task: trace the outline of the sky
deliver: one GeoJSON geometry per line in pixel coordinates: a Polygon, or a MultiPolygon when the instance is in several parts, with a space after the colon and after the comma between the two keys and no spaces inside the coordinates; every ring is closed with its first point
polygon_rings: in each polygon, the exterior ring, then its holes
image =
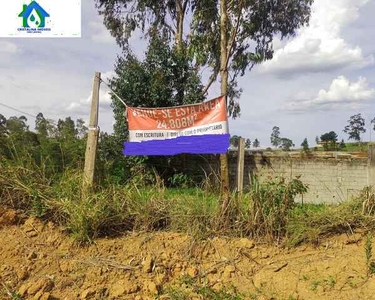
{"type": "MultiPolygon", "coordinates": [[[[268,147],[273,126],[279,126],[282,137],[290,138],[298,147],[306,137],[311,145],[315,145],[315,137],[332,130],[336,132],[340,139],[348,140],[343,130],[350,116],[359,113],[365,118],[367,130],[362,140],[370,140],[370,120],[375,117],[375,42],[373,35],[375,8],[375,0],[315,0],[309,25],[298,30],[295,37],[283,41],[275,40],[274,45],[275,51],[273,59],[255,67],[239,79],[239,86],[244,89],[240,101],[242,112],[241,117],[235,120],[229,120],[230,134],[240,135],[251,140],[258,139],[262,147],[268,147]]],[[[94,0],[82,0],[82,38],[0,38],[0,102],[33,115],[43,112],[45,117],[56,120],[70,116],[74,119],[81,118],[88,121],[94,72],[99,70],[105,80],[112,76],[115,62],[121,51],[105,27],[95,7],[94,0]]],[[[106,87],[102,84],[100,94],[99,125],[102,131],[111,132],[114,120],[110,104],[111,98],[106,87]]],[[[141,56],[145,47],[145,43],[138,34],[131,38],[135,53],[141,56]]],[[[6,117],[22,115],[0,105],[0,113],[6,117]]],[[[218,95],[219,87],[217,82],[208,95],[213,98],[218,95]]],[[[29,118],[31,128],[33,128],[33,119],[29,118]]],[[[372,132],[372,140],[375,140],[375,132],[372,132]]]]}

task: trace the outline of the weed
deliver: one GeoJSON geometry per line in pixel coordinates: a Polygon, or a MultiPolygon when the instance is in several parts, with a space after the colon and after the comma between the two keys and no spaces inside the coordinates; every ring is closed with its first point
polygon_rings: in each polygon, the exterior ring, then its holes
{"type": "Polygon", "coordinates": [[[366,259],[367,271],[368,275],[370,275],[375,274],[375,263],[373,259],[372,246],[372,236],[370,232],[370,230],[367,234],[365,244],[365,251],[366,259]]]}
{"type": "Polygon", "coordinates": [[[359,196],[359,198],[363,199],[362,210],[362,214],[367,215],[374,215],[375,213],[375,194],[372,186],[368,186],[370,187],[365,187],[361,192],[359,196]]]}
{"type": "Polygon", "coordinates": [[[211,300],[241,300],[243,299],[242,295],[238,294],[234,288],[224,289],[215,290],[208,286],[200,283],[193,278],[189,276],[183,276],[180,280],[180,285],[167,288],[163,294],[167,296],[171,299],[184,299],[191,299],[191,295],[196,295],[200,296],[204,299],[211,300]]]}
{"type": "Polygon", "coordinates": [[[287,246],[292,247],[304,242],[311,242],[315,244],[319,243],[320,239],[336,234],[344,233],[348,232],[352,233],[357,228],[372,228],[375,224],[375,219],[373,215],[369,215],[367,209],[363,212],[364,203],[367,201],[362,192],[359,196],[347,202],[336,205],[297,205],[290,215],[286,227],[286,232],[287,238],[285,242],[287,246]]]}
{"type": "Polygon", "coordinates": [[[316,291],[319,285],[320,285],[320,281],[313,281],[311,285],[311,289],[312,291],[316,291]]]}
{"type": "Polygon", "coordinates": [[[172,177],[169,178],[168,181],[172,187],[180,187],[185,188],[191,185],[193,181],[191,180],[187,174],[179,173],[175,174],[173,174],[172,177]]]}
{"type": "Polygon", "coordinates": [[[309,280],[310,278],[310,277],[306,275],[302,275],[302,278],[301,279],[305,281],[309,280]]]}
{"type": "Polygon", "coordinates": [[[328,279],[318,280],[313,281],[311,285],[311,289],[312,291],[316,291],[319,286],[320,286],[324,289],[322,290],[326,290],[326,288],[333,289],[336,284],[336,280],[332,277],[334,276],[329,276],[329,278],[328,279]]]}
{"type": "Polygon", "coordinates": [[[354,289],[355,288],[357,288],[357,284],[352,281],[354,280],[349,280],[348,283],[350,287],[354,289]]]}
{"type": "Polygon", "coordinates": [[[288,217],[295,205],[294,199],[297,195],[307,192],[307,187],[299,179],[295,179],[288,181],[284,178],[281,177],[261,183],[254,177],[252,180],[250,195],[250,203],[248,229],[251,235],[256,238],[261,237],[268,237],[269,239],[280,240],[284,235],[288,217]]]}
{"type": "Polygon", "coordinates": [[[331,276],[330,276],[327,282],[330,288],[333,288],[336,284],[336,279],[331,276]]]}

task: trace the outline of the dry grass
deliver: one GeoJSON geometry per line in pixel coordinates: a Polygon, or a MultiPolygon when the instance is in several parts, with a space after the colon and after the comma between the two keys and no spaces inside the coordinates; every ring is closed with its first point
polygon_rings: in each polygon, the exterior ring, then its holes
{"type": "Polygon", "coordinates": [[[2,161],[0,165],[0,204],[23,210],[39,217],[51,220],[66,227],[79,242],[89,242],[98,236],[117,234],[132,230],[140,231],[168,230],[186,233],[200,239],[216,235],[241,236],[279,244],[284,241],[289,247],[304,242],[318,243],[320,239],[335,233],[352,232],[357,228],[373,229],[375,222],[375,194],[371,187],[364,189],[358,197],[350,202],[335,206],[298,205],[294,200],[297,195],[306,192],[307,188],[299,179],[274,178],[261,183],[254,178],[249,192],[239,199],[233,194],[230,203],[227,222],[223,223],[219,222],[220,198],[216,192],[212,192],[212,185],[207,192],[201,188],[166,188],[160,178],[154,174],[153,179],[148,175],[143,181],[141,172],[136,182],[132,181],[125,185],[113,185],[103,186],[90,193],[83,193],[81,172],[77,170],[67,171],[58,178],[46,178],[41,168],[2,161]],[[152,185],[144,183],[152,181],[152,185]]]}

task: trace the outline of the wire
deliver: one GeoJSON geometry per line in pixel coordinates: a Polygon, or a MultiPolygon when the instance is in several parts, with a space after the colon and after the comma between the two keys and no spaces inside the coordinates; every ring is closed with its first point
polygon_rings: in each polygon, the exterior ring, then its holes
{"type": "Polygon", "coordinates": [[[36,119],[37,117],[26,112],[24,112],[13,107],[7,105],[3,103],[0,103],[0,105],[1,105],[9,109],[11,109],[18,112],[29,116],[36,119]]]}
{"type": "Polygon", "coordinates": [[[120,98],[110,87],[103,79],[99,78],[100,81],[102,82],[110,89],[111,93],[115,95],[123,104],[127,109],[128,106],[125,102],[125,101],[120,98]]]}

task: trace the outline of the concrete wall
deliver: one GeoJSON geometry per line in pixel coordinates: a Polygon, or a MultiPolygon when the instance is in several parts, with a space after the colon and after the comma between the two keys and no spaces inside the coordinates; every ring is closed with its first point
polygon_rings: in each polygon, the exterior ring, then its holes
{"type": "MultiPolygon", "coordinates": [[[[266,155],[259,153],[253,153],[247,152],[245,156],[245,176],[244,180],[245,188],[249,185],[249,178],[253,175],[257,174],[261,181],[270,177],[281,176],[288,178],[294,178],[298,176],[300,180],[309,186],[309,190],[307,194],[303,196],[303,201],[311,203],[338,203],[350,199],[352,195],[357,194],[361,189],[369,184],[369,166],[367,157],[362,158],[339,154],[327,155],[321,157],[301,156],[301,154],[293,155],[266,155]]],[[[234,183],[236,174],[236,155],[233,153],[230,160],[230,171],[232,184],[234,183]]],[[[297,200],[302,201],[302,199],[297,200]]]]}
{"type": "MultiPolygon", "coordinates": [[[[311,203],[337,203],[349,200],[352,195],[356,195],[362,189],[366,186],[375,184],[375,146],[371,146],[369,153],[323,152],[307,155],[300,152],[286,152],[275,154],[275,152],[259,151],[246,151],[245,156],[244,179],[244,191],[249,188],[250,180],[250,176],[257,175],[261,180],[265,180],[269,177],[282,176],[288,178],[294,178],[298,175],[302,181],[309,186],[309,190],[307,194],[303,195],[303,201],[311,203]]],[[[197,182],[201,182],[208,174],[213,173],[220,174],[219,155],[179,155],[171,158],[173,167],[167,173],[165,168],[167,164],[161,164],[159,172],[168,177],[174,174],[182,172],[187,174],[197,182]]],[[[237,151],[229,151],[229,163],[231,188],[235,189],[236,185],[237,157],[237,151]]],[[[214,177],[219,178],[216,174],[214,177]]],[[[302,198],[297,200],[302,201],[302,198]]]]}

